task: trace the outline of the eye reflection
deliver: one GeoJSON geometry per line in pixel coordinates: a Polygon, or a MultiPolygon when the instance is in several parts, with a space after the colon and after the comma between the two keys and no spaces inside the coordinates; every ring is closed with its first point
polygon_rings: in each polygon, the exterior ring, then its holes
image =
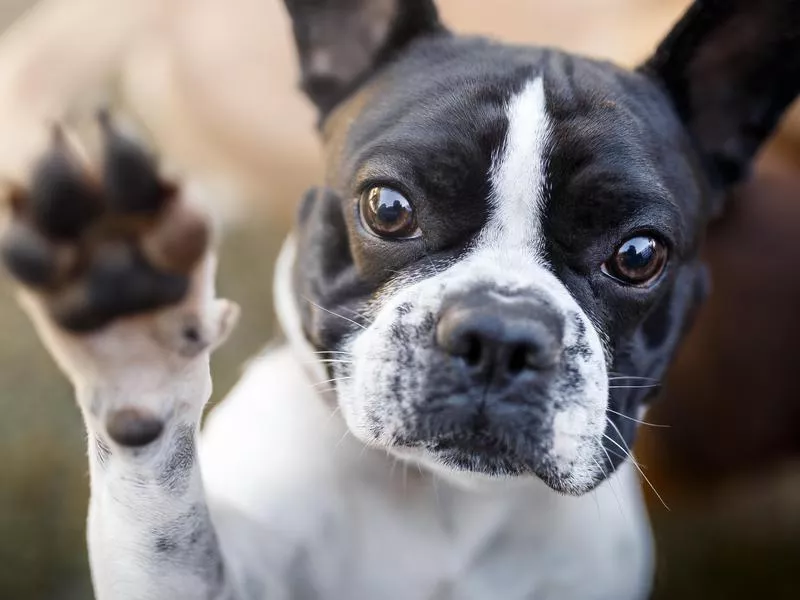
{"type": "Polygon", "coordinates": [[[390,239],[406,239],[417,237],[420,233],[412,204],[400,193],[393,189],[386,187],[376,186],[365,190],[360,199],[360,211],[364,225],[377,236],[390,239]]]}
{"type": "Polygon", "coordinates": [[[623,242],[617,249],[614,254],[603,266],[603,272],[623,284],[639,286],[647,285],[653,281],[662,273],[667,261],[667,250],[663,243],[653,237],[647,236],[635,236],[623,242]]]}

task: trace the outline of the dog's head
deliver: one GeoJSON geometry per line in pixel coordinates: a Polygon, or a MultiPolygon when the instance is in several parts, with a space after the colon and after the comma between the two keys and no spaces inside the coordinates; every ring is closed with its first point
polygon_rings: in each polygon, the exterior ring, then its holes
{"type": "Polygon", "coordinates": [[[445,470],[497,475],[536,475],[556,490],[577,494],[592,489],[623,460],[633,440],[636,415],[662,375],[707,285],[697,251],[706,225],[720,209],[727,188],[739,181],[800,86],[800,1],[705,0],[694,5],[649,61],[634,71],[548,49],[512,46],[449,34],[429,0],[287,0],[301,60],[304,89],[318,108],[326,151],[327,181],[303,201],[296,233],[292,288],[303,332],[329,368],[339,406],[350,430],[364,442],[445,470]]]}

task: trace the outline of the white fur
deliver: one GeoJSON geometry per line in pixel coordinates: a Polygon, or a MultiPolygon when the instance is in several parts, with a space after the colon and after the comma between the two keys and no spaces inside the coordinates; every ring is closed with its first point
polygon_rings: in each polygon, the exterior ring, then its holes
{"type": "Polygon", "coordinates": [[[507,106],[508,130],[503,150],[495,159],[491,172],[493,214],[487,227],[482,233],[482,244],[498,248],[513,247],[525,247],[539,256],[543,255],[542,215],[545,199],[546,181],[547,148],[550,132],[550,126],[542,77],[537,77],[525,85],[521,91],[511,99],[507,106]]]}

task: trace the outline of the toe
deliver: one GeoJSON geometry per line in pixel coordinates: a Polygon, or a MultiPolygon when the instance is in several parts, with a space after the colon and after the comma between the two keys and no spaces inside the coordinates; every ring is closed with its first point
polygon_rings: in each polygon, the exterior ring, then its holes
{"type": "Polygon", "coordinates": [[[0,240],[0,251],[4,263],[11,275],[21,283],[34,287],[45,287],[57,279],[59,264],[57,248],[47,239],[33,228],[26,224],[18,222],[13,222],[0,240]]]}
{"type": "Polygon", "coordinates": [[[186,273],[196,266],[205,253],[209,242],[210,232],[206,218],[183,203],[175,202],[167,209],[153,228],[143,237],[141,245],[143,253],[153,265],[170,272],[186,273]]]}
{"type": "Polygon", "coordinates": [[[58,129],[55,134],[52,147],[34,167],[29,197],[29,209],[33,223],[46,235],[54,239],[75,239],[103,212],[103,206],[99,192],[66,142],[62,133],[58,129]]]}
{"type": "Polygon", "coordinates": [[[103,168],[103,179],[108,201],[114,211],[126,213],[152,214],[159,211],[175,194],[176,188],[160,179],[155,159],[140,145],[120,133],[114,126],[110,118],[106,115],[100,118],[105,140],[105,162],[103,168]]]}

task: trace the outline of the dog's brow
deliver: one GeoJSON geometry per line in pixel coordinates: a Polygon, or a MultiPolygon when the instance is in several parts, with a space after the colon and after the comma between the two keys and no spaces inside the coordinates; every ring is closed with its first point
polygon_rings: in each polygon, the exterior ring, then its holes
{"type": "Polygon", "coordinates": [[[546,157],[550,126],[546,105],[543,78],[539,76],[525,84],[521,91],[511,98],[507,107],[508,129],[504,145],[494,159],[490,176],[492,188],[492,215],[484,233],[484,239],[489,244],[515,247],[532,246],[540,257],[543,253],[542,216],[546,186],[546,157]]]}

